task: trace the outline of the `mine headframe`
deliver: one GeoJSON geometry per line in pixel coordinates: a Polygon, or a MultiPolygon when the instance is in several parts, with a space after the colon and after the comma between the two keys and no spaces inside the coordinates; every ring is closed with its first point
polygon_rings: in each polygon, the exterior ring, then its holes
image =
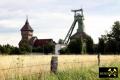
{"type": "MultiPolygon", "coordinates": [[[[70,11],[74,12],[74,20],[65,38],[63,42],[63,44],[67,44],[66,45],[69,43],[70,39],[71,36],[76,24],[77,21],[78,23],[78,27],[79,25],[79,24],[83,23],[84,18],[83,13],[83,9],[79,9],[77,10],[72,10],[70,11]]],[[[82,29],[82,31],[83,31],[83,30],[82,29]]]]}
{"type": "Polygon", "coordinates": [[[82,9],[75,10],[71,10],[71,12],[74,12],[74,17],[76,17],[81,16],[81,20],[82,18],[84,21],[83,9],[81,8],[82,9]]]}

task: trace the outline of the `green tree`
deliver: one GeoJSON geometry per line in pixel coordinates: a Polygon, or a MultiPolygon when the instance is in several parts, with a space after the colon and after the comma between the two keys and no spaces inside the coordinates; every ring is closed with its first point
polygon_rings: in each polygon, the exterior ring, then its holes
{"type": "Polygon", "coordinates": [[[37,52],[42,53],[43,52],[43,48],[41,47],[33,47],[32,50],[32,52],[36,52],[39,53],[37,52]]]}
{"type": "Polygon", "coordinates": [[[68,45],[68,47],[67,47],[69,52],[71,53],[80,54],[82,49],[82,44],[81,39],[75,39],[71,41],[68,45]]]}
{"type": "Polygon", "coordinates": [[[12,46],[8,44],[6,45],[0,45],[0,53],[3,54],[11,55],[12,54],[21,54],[21,52],[19,48],[12,46]]]}
{"type": "Polygon", "coordinates": [[[114,22],[112,29],[110,32],[103,36],[104,35],[100,36],[103,38],[104,42],[104,46],[105,50],[104,48],[105,52],[114,53],[114,54],[118,52],[120,52],[120,22],[119,21],[115,21],[117,22],[114,22]]]}
{"type": "Polygon", "coordinates": [[[63,40],[61,39],[59,39],[58,44],[63,44],[63,40]]]}
{"type": "Polygon", "coordinates": [[[113,26],[112,29],[111,33],[110,34],[112,39],[115,39],[116,41],[120,41],[120,22],[118,21],[116,21],[113,26]]]}
{"type": "Polygon", "coordinates": [[[59,50],[60,54],[68,54],[69,53],[67,47],[64,47],[59,50]]]}
{"type": "Polygon", "coordinates": [[[55,46],[53,44],[49,43],[49,44],[43,46],[43,50],[45,54],[52,53],[54,53],[55,46]]]}
{"type": "Polygon", "coordinates": [[[116,54],[117,49],[116,44],[117,44],[115,40],[111,39],[112,40],[108,40],[105,46],[105,49],[106,53],[112,54],[110,53],[112,53],[116,54]]]}
{"type": "Polygon", "coordinates": [[[55,45],[50,43],[47,44],[42,46],[37,47],[33,47],[32,52],[36,52],[48,54],[49,53],[54,53],[55,45]]]}
{"type": "Polygon", "coordinates": [[[90,37],[88,37],[86,41],[86,47],[87,53],[88,53],[92,54],[94,50],[93,49],[93,39],[90,37]]]}
{"type": "Polygon", "coordinates": [[[22,44],[20,44],[20,48],[19,46],[21,52],[25,54],[28,53],[32,52],[32,47],[33,46],[29,45],[29,42],[24,40],[25,41],[21,41],[22,44]]]}
{"type": "Polygon", "coordinates": [[[15,47],[14,46],[11,50],[10,54],[12,55],[13,54],[17,54],[18,55],[22,54],[19,48],[15,47]]]}
{"type": "Polygon", "coordinates": [[[103,38],[99,38],[98,48],[98,52],[102,54],[104,53],[104,49],[105,45],[104,40],[103,38]]]}

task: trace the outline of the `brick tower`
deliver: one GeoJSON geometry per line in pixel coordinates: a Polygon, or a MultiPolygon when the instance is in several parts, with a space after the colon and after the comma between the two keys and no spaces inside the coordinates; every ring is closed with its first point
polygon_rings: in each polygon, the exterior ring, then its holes
{"type": "Polygon", "coordinates": [[[19,43],[19,47],[23,46],[24,45],[29,45],[30,47],[30,41],[33,36],[33,30],[29,24],[28,19],[26,19],[26,21],[24,25],[21,29],[21,35],[22,37],[20,42],[19,43]]]}

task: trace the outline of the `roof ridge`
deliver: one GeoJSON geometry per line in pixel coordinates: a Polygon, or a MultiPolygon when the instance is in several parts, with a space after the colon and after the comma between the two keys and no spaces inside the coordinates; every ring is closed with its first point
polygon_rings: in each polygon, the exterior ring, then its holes
{"type": "Polygon", "coordinates": [[[21,31],[33,31],[33,30],[30,25],[28,19],[29,18],[27,18],[25,23],[23,27],[22,26],[21,31]]]}

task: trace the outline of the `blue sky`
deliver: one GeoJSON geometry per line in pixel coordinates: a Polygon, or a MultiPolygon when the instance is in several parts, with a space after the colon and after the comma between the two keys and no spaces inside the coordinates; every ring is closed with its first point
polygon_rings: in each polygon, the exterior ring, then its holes
{"type": "MultiPolygon", "coordinates": [[[[34,36],[36,36],[41,39],[42,38],[52,38],[57,42],[60,38],[64,39],[73,21],[74,15],[71,11],[71,9],[76,9],[83,8],[84,12],[84,16],[85,18],[84,22],[85,26],[85,32],[92,37],[95,43],[99,42],[98,41],[98,37],[102,36],[101,35],[106,33],[106,31],[110,31],[112,26],[115,21],[120,20],[120,0],[4,0],[0,2],[0,44],[6,44],[8,43],[15,46],[18,46],[18,43],[21,39],[21,35],[20,30],[21,28],[24,24],[26,19],[26,15],[28,15],[30,24],[31,26],[34,30],[34,36]]],[[[75,28],[74,33],[76,30],[75,28]]]]}

